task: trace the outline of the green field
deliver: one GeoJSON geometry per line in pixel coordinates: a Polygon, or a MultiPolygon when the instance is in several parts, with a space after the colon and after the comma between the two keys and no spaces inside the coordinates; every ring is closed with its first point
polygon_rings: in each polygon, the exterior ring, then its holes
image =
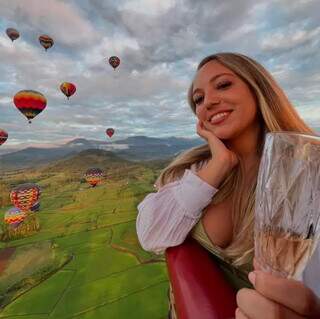
{"type": "Polygon", "coordinates": [[[152,185],[159,170],[148,166],[127,163],[119,168],[115,165],[107,170],[107,176],[103,184],[95,188],[91,188],[81,180],[81,170],[70,170],[55,168],[21,172],[4,176],[0,181],[1,221],[5,212],[10,206],[8,190],[22,182],[35,182],[42,188],[41,201],[41,210],[37,213],[40,221],[40,232],[27,237],[0,243],[0,252],[9,247],[15,248],[13,253],[7,261],[7,265],[4,271],[0,272],[0,297],[2,297],[2,307],[0,311],[0,318],[21,318],[28,319],[57,318],[148,318],[163,319],[167,317],[168,309],[167,291],[168,287],[168,279],[164,257],[146,252],[140,247],[136,234],[135,223],[137,212],[136,206],[146,194],[153,190],[152,185]]]}

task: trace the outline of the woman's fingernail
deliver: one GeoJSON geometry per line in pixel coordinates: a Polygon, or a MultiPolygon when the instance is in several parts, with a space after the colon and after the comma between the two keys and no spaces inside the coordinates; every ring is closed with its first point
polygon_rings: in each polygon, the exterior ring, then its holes
{"type": "Polygon", "coordinates": [[[250,272],[248,276],[250,282],[251,282],[253,286],[255,286],[256,274],[255,272],[250,272]]]}

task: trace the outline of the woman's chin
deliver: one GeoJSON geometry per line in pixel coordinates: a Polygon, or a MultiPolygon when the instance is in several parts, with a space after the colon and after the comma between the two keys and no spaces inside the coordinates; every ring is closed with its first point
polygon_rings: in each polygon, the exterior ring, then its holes
{"type": "Polygon", "coordinates": [[[216,127],[212,126],[208,128],[216,137],[222,140],[227,140],[232,138],[232,132],[226,127],[216,127]]]}

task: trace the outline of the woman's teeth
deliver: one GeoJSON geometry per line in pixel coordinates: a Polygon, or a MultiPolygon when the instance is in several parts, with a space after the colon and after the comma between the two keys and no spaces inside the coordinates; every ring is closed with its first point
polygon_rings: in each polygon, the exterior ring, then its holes
{"type": "Polygon", "coordinates": [[[219,122],[223,119],[227,118],[227,116],[232,112],[230,111],[226,112],[223,112],[213,116],[210,120],[211,124],[216,124],[214,123],[219,122]]]}

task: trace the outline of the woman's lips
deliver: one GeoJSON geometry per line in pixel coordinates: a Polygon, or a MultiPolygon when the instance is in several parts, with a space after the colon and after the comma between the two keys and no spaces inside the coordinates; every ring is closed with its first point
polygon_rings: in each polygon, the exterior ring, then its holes
{"type": "Polygon", "coordinates": [[[224,113],[229,113],[227,114],[226,114],[223,116],[217,118],[210,121],[209,123],[213,125],[217,125],[220,124],[226,120],[232,112],[233,111],[229,111],[224,113]]]}

